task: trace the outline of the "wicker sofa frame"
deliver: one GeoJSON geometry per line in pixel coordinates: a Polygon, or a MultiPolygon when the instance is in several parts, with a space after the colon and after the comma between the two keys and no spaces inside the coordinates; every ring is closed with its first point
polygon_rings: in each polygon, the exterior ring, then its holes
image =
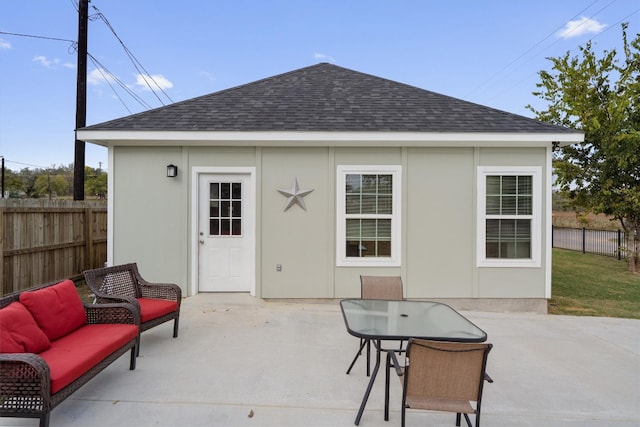
{"type": "MultiPolygon", "coordinates": [[[[160,299],[177,302],[177,310],[157,318],[140,323],[140,333],[171,320],[174,320],[173,331],[173,338],[178,336],[180,309],[182,294],[181,288],[177,284],[163,283],[154,283],[147,281],[140,275],[136,262],[84,271],[84,276],[89,289],[94,293],[97,304],[120,302],[126,302],[134,305],[140,311],[140,306],[136,298],[160,299]]],[[[138,345],[138,353],[141,346],[138,345]]]]}
{"type": "MultiPolygon", "coordinates": [[[[48,427],[51,411],[68,397],[125,353],[131,349],[130,364],[130,370],[134,370],[136,366],[136,355],[137,339],[134,338],[90,369],[74,381],[53,395],[50,391],[50,375],[49,366],[39,355],[31,353],[14,353],[0,354],[0,416],[7,417],[32,418],[40,418],[39,427],[48,427]]],[[[127,303],[98,305],[84,304],[88,324],[119,323],[140,325],[139,314],[135,307],[127,303]]],[[[0,308],[4,308],[15,301],[19,301],[19,297],[22,292],[41,289],[54,285],[55,282],[0,297],[0,308]]]]}

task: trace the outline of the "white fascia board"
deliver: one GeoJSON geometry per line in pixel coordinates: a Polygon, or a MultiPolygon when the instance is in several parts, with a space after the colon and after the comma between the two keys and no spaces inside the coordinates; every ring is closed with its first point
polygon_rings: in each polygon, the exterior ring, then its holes
{"type": "Polygon", "coordinates": [[[187,131],[124,131],[78,130],[77,139],[105,146],[166,146],[170,145],[215,146],[231,145],[236,146],[297,146],[301,144],[317,146],[396,146],[400,143],[404,146],[433,146],[464,147],[471,146],[504,147],[511,146],[516,143],[520,146],[544,147],[554,142],[564,145],[582,142],[585,136],[581,133],[440,133],[406,132],[241,132],[187,131]]]}

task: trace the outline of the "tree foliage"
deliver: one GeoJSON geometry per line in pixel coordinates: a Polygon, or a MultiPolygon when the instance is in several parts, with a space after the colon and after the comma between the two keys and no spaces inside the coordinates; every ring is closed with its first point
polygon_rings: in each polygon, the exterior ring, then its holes
{"type": "MultiPolygon", "coordinates": [[[[46,169],[31,169],[25,168],[16,172],[5,168],[5,190],[9,197],[16,198],[69,198],[73,196],[73,165],[53,167],[46,169]]],[[[100,169],[94,169],[90,167],[85,167],[85,192],[88,198],[93,197],[105,198],[107,194],[107,173],[100,169]]]]}
{"type": "Polygon", "coordinates": [[[623,51],[620,59],[617,50],[604,50],[600,58],[590,42],[580,48],[579,55],[571,56],[569,52],[559,58],[549,58],[553,65],[551,72],[539,71],[541,82],[536,85],[540,89],[533,94],[548,102],[546,110],[538,111],[529,106],[539,120],[581,130],[585,133],[585,142],[565,147],[555,153],[554,166],[560,191],[569,199],[574,207],[596,213],[603,213],[620,222],[629,237],[627,244],[629,269],[635,271],[639,260],[638,236],[640,225],[640,33],[630,42],[627,37],[627,24],[622,24],[623,51]]]}

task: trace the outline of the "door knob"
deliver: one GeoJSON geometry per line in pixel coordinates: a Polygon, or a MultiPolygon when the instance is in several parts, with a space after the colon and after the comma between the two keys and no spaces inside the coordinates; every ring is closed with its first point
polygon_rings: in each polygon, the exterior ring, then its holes
{"type": "Polygon", "coordinates": [[[204,240],[199,240],[200,245],[201,244],[204,244],[205,243],[204,240]]]}

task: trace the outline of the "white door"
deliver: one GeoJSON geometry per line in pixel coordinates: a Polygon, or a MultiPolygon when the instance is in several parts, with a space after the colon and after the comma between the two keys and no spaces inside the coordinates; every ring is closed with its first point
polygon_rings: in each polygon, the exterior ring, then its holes
{"type": "Polygon", "coordinates": [[[253,222],[254,208],[252,199],[251,178],[250,174],[200,174],[199,179],[199,195],[198,244],[199,252],[198,291],[203,292],[250,292],[253,270],[253,249],[254,241],[253,222]]]}

